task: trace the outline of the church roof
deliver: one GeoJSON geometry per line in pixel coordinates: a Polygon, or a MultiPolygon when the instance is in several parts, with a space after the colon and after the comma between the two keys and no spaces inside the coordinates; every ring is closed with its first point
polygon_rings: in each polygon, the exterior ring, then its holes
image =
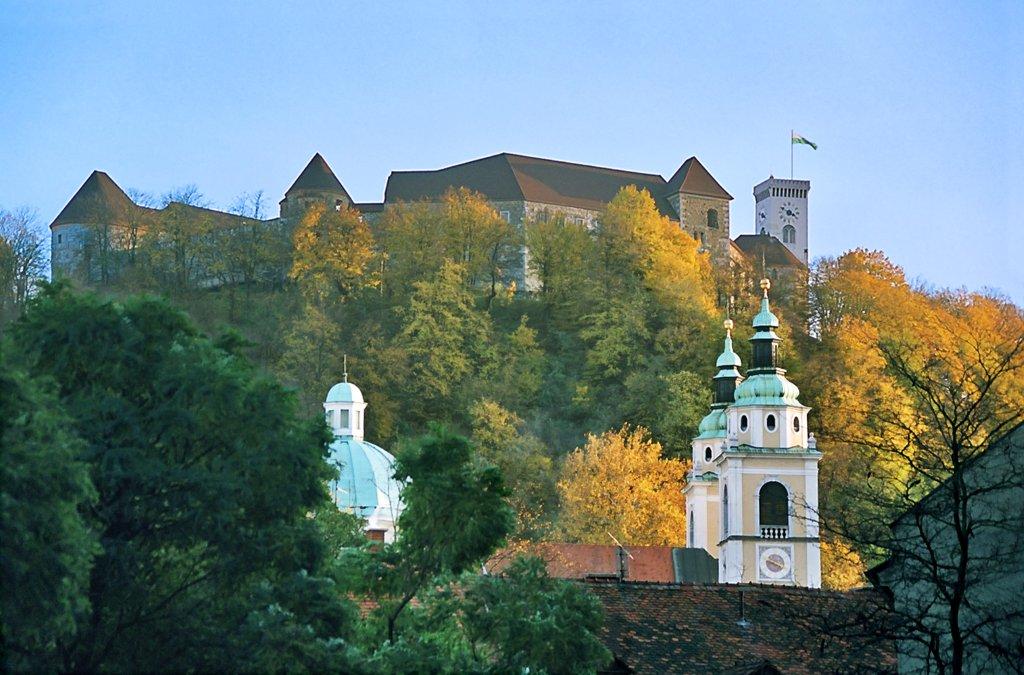
{"type": "Polygon", "coordinates": [[[491,201],[523,201],[600,211],[624,186],[633,185],[650,193],[662,214],[678,220],[678,215],[667,199],[666,181],[660,175],[587,165],[508,153],[498,154],[436,170],[424,171],[394,171],[388,178],[384,202],[411,201],[440,198],[449,188],[465,187],[483,194],[491,201]]]}
{"type": "Polygon", "coordinates": [[[606,617],[599,637],[618,662],[634,673],[723,672],[756,672],[759,659],[769,662],[781,673],[849,672],[895,670],[896,663],[895,642],[872,637],[889,615],[884,594],[870,589],[844,592],[748,584],[654,584],[613,582],[586,584],[586,588],[601,601],[606,617]]]}
{"type": "Polygon", "coordinates": [[[673,193],[679,192],[732,200],[732,196],[720,185],[695,156],[686,160],[669,180],[667,184],[668,192],[673,193]]]}
{"type": "Polygon", "coordinates": [[[740,235],[734,241],[735,246],[741,251],[756,268],[760,265],[763,258],[765,265],[773,267],[805,267],[802,261],[780,241],[774,236],[767,234],[754,234],[752,235],[740,235]]]}
{"type": "Polygon", "coordinates": [[[354,384],[345,381],[335,384],[329,391],[325,403],[363,403],[364,399],[360,389],[354,384]]]}
{"type": "Polygon", "coordinates": [[[123,215],[125,211],[137,207],[128,196],[105,172],[94,170],[50,225],[72,224],[105,223],[112,222],[123,215]]]}
{"type": "Polygon", "coordinates": [[[402,486],[394,477],[394,457],[379,446],[348,436],[338,436],[330,445],[328,462],[339,468],[339,477],[329,485],[334,502],[342,509],[365,519],[375,515],[394,522],[402,509],[400,494],[402,486]]]}
{"type": "Polygon", "coordinates": [[[286,192],[286,196],[296,191],[303,190],[335,192],[339,192],[344,195],[348,202],[352,202],[352,199],[320,153],[316,153],[309,162],[292,185],[286,192]]]}

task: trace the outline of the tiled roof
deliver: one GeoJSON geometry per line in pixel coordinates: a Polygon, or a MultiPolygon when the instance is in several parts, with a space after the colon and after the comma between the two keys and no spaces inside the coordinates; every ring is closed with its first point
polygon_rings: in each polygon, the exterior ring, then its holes
{"type": "Polygon", "coordinates": [[[51,225],[103,223],[114,222],[124,215],[126,211],[136,207],[132,201],[116,183],[104,172],[96,170],[92,172],[83,184],[54,220],[51,225]]]}
{"type": "MultiPolygon", "coordinates": [[[[495,155],[432,171],[394,171],[389,177],[385,193],[385,203],[439,198],[449,188],[465,187],[481,193],[493,201],[523,201],[600,211],[624,186],[632,185],[650,192],[661,214],[677,219],[678,215],[666,198],[671,191],[663,177],[659,175],[547,159],[507,153],[495,155]]],[[[715,182],[701,165],[700,170],[717,186],[715,182]]],[[[731,198],[718,186],[725,198],[731,198]]]]}
{"type": "Polygon", "coordinates": [[[866,637],[872,626],[886,616],[884,596],[873,590],[841,592],[761,585],[709,585],[588,582],[587,589],[600,599],[606,614],[601,638],[616,658],[637,673],[690,673],[761,672],[766,663],[784,673],[889,672],[896,670],[894,644],[866,637]]]}
{"type": "MultiPolygon", "coordinates": [[[[553,577],[565,579],[584,579],[590,577],[619,577],[621,566],[618,546],[609,545],[546,542],[531,545],[525,550],[513,551],[511,556],[499,551],[488,563],[488,569],[494,572],[500,572],[517,552],[539,556],[546,561],[548,574],[553,577]]],[[[625,562],[626,580],[671,583],[676,581],[672,557],[673,548],[668,546],[629,546],[625,562]]]]}
{"type": "Polygon", "coordinates": [[[689,194],[694,194],[731,200],[732,196],[720,185],[695,156],[686,160],[669,180],[667,184],[668,192],[673,193],[681,192],[689,194]]]}
{"type": "Polygon", "coordinates": [[[735,246],[744,253],[750,262],[758,269],[763,259],[766,265],[776,267],[804,267],[802,261],[795,255],[780,241],[774,236],[767,234],[756,234],[752,235],[740,235],[734,241],[735,246]]]}
{"type": "Polygon", "coordinates": [[[285,193],[286,197],[293,192],[300,190],[306,190],[336,192],[343,194],[349,203],[353,201],[339,180],[321,155],[317,152],[309,162],[289,189],[285,193]]]}

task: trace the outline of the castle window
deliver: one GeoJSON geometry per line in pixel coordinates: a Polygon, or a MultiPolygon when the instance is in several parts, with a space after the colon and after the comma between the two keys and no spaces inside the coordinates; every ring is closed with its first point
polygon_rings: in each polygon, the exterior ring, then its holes
{"type": "Polygon", "coordinates": [[[335,202],[335,207],[334,207],[336,211],[340,211],[342,207],[342,200],[340,199],[336,199],[335,202]]]}
{"type": "Polygon", "coordinates": [[[786,225],[783,229],[783,243],[795,243],[796,237],[796,233],[795,228],[791,225],[786,225]]]}
{"type": "Polygon", "coordinates": [[[762,538],[788,538],[788,491],[784,485],[776,481],[771,481],[766,483],[761,487],[758,498],[759,508],[759,524],[762,538]]]}
{"type": "Polygon", "coordinates": [[[58,234],[57,237],[57,242],[58,244],[62,243],[62,234],[58,234]]]}
{"type": "Polygon", "coordinates": [[[718,219],[718,213],[716,209],[710,209],[707,213],[707,226],[710,228],[719,228],[718,219]]]}
{"type": "Polygon", "coordinates": [[[793,420],[793,428],[794,432],[799,432],[800,430],[800,420],[799,416],[795,416],[793,420]]]}
{"type": "Polygon", "coordinates": [[[768,414],[765,421],[767,430],[770,431],[774,431],[776,428],[776,418],[774,414],[768,414]]]}
{"type": "Polygon", "coordinates": [[[748,420],[746,415],[742,415],[740,418],[740,431],[747,431],[748,425],[748,420]]]}
{"type": "Polygon", "coordinates": [[[504,211],[500,211],[500,216],[505,222],[510,223],[511,221],[511,215],[510,211],[506,210],[502,210],[504,211]]]}
{"type": "Polygon", "coordinates": [[[712,448],[709,446],[705,448],[705,460],[706,462],[710,462],[712,458],[712,448]]]}

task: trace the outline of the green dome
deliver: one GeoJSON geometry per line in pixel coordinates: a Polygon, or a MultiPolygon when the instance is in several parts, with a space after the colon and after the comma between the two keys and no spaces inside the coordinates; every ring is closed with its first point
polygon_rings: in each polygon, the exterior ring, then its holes
{"type": "Polygon", "coordinates": [[[735,392],[735,405],[789,405],[798,406],[802,405],[798,400],[799,388],[779,373],[760,373],[750,375],[738,386],[735,392]]]}
{"type": "Polygon", "coordinates": [[[732,338],[728,334],[724,341],[724,349],[717,359],[716,364],[717,368],[726,368],[730,367],[737,368],[741,366],[741,358],[733,351],[732,338]]]}
{"type": "Polygon", "coordinates": [[[727,421],[724,407],[713,410],[701,420],[698,431],[699,433],[696,439],[713,438],[721,438],[726,436],[727,426],[727,421]]]}
{"type": "Polygon", "coordinates": [[[775,328],[779,327],[779,319],[770,311],[768,298],[766,294],[762,299],[759,313],[754,318],[752,322],[753,327],[758,328],[775,328]]]}

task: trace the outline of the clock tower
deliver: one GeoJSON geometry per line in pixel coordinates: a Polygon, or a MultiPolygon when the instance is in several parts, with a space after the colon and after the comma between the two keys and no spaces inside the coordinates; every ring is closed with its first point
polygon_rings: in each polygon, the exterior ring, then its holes
{"type": "Polygon", "coordinates": [[[821,584],[818,509],[818,463],[822,457],[806,425],[809,408],[799,403],[799,388],[787,379],[778,363],[779,321],[769,308],[769,279],[760,281],[764,293],[759,313],[754,317],[753,354],[746,376],[735,388],[734,399],[725,409],[727,439],[723,450],[714,457],[720,506],[718,554],[720,583],[770,583],[818,588],[821,584]]]}
{"type": "Polygon", "coordinates": [[[810,188],[810,180],[779,179],[773,176],[754,187],[755,207],[755,233],[774,236],[805,264],[809,265],[808,240],[808,195],[810,188]]]}

